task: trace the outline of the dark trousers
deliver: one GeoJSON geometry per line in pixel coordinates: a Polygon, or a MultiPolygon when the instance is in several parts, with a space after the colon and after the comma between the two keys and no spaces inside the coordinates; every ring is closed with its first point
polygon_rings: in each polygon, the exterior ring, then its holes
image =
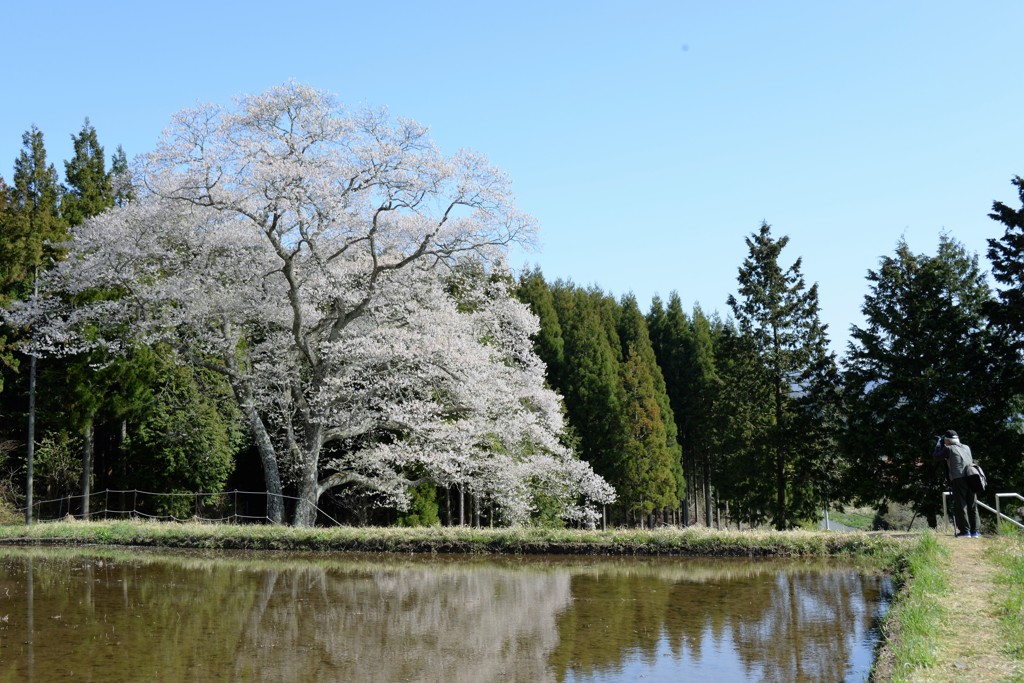
{"type": "Polygon", "coordinates": [[[969,532],[973,534],[980,531],[979,518],[976,495],[969,487],[965,476],[951,481],[954,497],[954,518],[957,532],[961,534],[969,532]]]}

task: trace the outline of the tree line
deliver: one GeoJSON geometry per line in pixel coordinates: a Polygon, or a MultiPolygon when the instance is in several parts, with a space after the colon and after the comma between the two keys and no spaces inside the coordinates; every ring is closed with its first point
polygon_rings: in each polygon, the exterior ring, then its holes
{"type": "Polygon", "coordinates": [[[988,257],[998,289],[992,290],[977,257],[948,235],[941,237],[935,254],[914,254],[903,240],[866,275],[863,327],[854,327],[843,358],[830,351],[815,284],[807,284],[786,238],[766,223],[750,234],[727,315],[684,309],[678,292],[643,309],[632,294],[616,299],[597,287],[547,280],[538,268],[514,275],[503,266],[502,248],[530,236],[533,221],[512,206],[502,175],[476,155],[440,156],[421,128],[370,110],[348,115],[323,93],[289,83],[228,109],[182,112],[158,149],[130,163],[120,147],[109,162],[88,119],[77,134],[62,182],[35,127],[25,133],[10,185],[0,180],[0,434],[1,496],[23,504],[29,394],[36,396],[35,495],[47,497],[87,494],[93,487],[171,491],[220,491],[232,486],[275,492],[266,514],[274,521],[313,524],[319,509],[358,523],[487,523],[772,525],[783,530],[816,519],[827,506],[905,504],[934,524],[941,508],[942,467],[928,460],[933,435],[955,427],[971,445],[997,491],[1022,489],[1024,366],[1024,180],[1013,179],[1021,207],[994,202],[988,257]],[[28,364],[38,360],[37,388],[30,393],[28,364]]]}
{"type": "Polygon", "coordinates": [[[991,217],[1006,226],[1004,236],[990,239],[991,272],[1003,288],[993,292],[978,259],[952,238],[941,237],[936,255],[912,253],[904,241],[867,274],[863,327],[854,327],[844,359],[829,350],[827,329],[820,321],[817,286],[805,284],[799,259],[785,260],[788,237],[775,237],[766,223],[747,238],[748,256],[738,270],[738,294],[728,298],[730,317],[685,310],[675,291],[666,303],[656,296],[644,316],[630,294],[618,301],[596,289],[561,281],[549,283],[537,269],[520,278],[520,294],[542,321],[536,344],[554,387],[564,395],[568,418],[582,456],[618,490],[619,520],[719,524],[792,526],[818,519],[825,507],[859,504],[884,510],[892,503],[907,505],[934,525],[940,516],[945,470],[929,458],[935,435],[955,427],[974,448],[996,491],[1019,491],[1022,486],[1022,425],[1021,226],[1024,210],[996,202],[991,217]],[[649,381],[634,382],[640,358],[649,381]],[[646,449],[638,446],[638,434],[648,436],[646,449]],[[646,484],[635,484],[643,472],[646,484]]]}

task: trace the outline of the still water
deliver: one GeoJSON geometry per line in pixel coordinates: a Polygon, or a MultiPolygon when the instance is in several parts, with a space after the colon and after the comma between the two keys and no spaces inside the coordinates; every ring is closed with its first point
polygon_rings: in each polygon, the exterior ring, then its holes
{"type": "Polygon", "coordinates": [[[685,559],[500,558],[339,555],[215,554],[22,548],[0,548],[0,682],[167,682],[178,681],[371,682],[442,681],[446,683],[674,681],[688,680],[809,682],[864,681],[871,666],[877,621],[888,602],[890,588],[887,578],[836,563],[685,559]]]}

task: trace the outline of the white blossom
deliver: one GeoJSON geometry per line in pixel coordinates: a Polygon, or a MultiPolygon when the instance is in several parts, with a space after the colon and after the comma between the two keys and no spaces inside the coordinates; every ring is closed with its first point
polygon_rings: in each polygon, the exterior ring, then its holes
{"type": "Polygon", "coordinates": [[[30,327],[39,352],[73,351],[87,344],[167,343],[189,361],[217,369],[228,378],[259,450],[270,492],[282,492],[281,475],[292,478],[300,496],[295,523],[312,524],[319,495],[335,485],[362,485],[401,507],[412,480],[462,486],[494,504],[510,523],[527,519],[536,490],[563,502],[568,518],[592,522],[594,504],[612,500],[611,488],[562,445],[561,399],[544,385],[544,370],[528,338],[539,326],[529,309],[511,297],[502,259],[504,246],[533,239],[535,221],[514,207],[507,178],[475,153],[440,154],[422,126],[375,109],[348,114],[329,95],[289,82],[259,95],[240,98],[234,111],[206,105],[177,114],[157,150],[139,160],[132,172],[141,188],[138,200],[88,221],[74,230],[68,259],[48,274],[43,288],[54,295],[25,303],[8,317],[30,327]],[[73,307],[66,303],[87,290],[110,294],[73,307]]]}

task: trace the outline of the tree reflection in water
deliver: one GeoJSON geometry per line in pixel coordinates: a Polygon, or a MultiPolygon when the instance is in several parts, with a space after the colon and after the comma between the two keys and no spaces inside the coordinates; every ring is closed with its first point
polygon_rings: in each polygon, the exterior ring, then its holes
{"type": "Polygon", "coordinates": [[[499,681],[606,681],[698,672],[731,672],[740,679],[776,681],[842,681],[859,666],[869,666],[872,647],[871,628],[881,608],[884,579],[855,570],[819,564],[740,561],[608,559],[424,558],[304,555],[300,556],[9,549],[0,551],[0,682],[70,678],[111,681],[445,681],[449,683],[499,681]]]}
{"type": "Polygon", "coordinates": [[[718,680],[797,681],[832,681],[863,680],[870,667],[875,639],[874,627],[888,601],[889,582],[882,577],[852,569],[816,563],[766,563],[683,561],[684,570],[676,577],[635,571],[612,582],[601,576],[574,576],[572,606],[559,621],[561,640],[553,656],[559,680],[631,680],[641,673],[674,672],[699,679],[700,675],[716,675],[718,680]]]}

